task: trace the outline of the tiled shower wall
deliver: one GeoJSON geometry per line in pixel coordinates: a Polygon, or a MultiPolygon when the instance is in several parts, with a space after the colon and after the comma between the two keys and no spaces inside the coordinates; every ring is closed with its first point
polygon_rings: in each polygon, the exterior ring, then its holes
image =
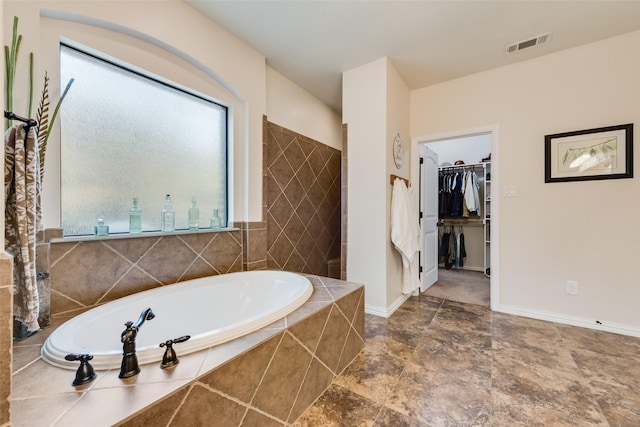
{"type": "Polygon", "coordinates": [[[265,118],[263,129],[264,149],[263,156],[264,162],[263,166],[264,176],[267,186],[266,198],[267,224],[267,268],[277,269],[328,276],[329,268],[329,261],[340,258],[341,188],[341,152],[324,144],[269,122],[265,118]]]}

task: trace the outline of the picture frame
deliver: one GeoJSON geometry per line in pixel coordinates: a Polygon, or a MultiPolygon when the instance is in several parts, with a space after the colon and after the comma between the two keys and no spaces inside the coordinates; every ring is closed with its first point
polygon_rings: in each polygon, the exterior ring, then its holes
{"type": "Polygon", "coordinates": [[[545,183],[626,178],[633,178],[633,123],[613,126],[553,134],[545,136],[545,183]]]}

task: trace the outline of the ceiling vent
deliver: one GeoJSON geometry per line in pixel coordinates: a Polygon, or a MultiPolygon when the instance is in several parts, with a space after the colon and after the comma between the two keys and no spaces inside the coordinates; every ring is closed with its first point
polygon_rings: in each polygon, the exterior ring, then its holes
{"type": "Polygon", "coordinates": [[[536,36],[532,38],[515,43],[505,46],[506,54],[512,54],[524,50],[539,46],[546,44],[550,41],[552,33],[551,32],[536,36]]]}

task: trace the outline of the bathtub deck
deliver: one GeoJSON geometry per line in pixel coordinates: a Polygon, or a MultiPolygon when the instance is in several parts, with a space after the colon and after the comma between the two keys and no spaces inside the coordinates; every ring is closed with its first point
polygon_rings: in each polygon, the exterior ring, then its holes
{"type": "Polygon", "coordinates": [[[90,425],[146,425],[153,421],[153,425],[202,425],[203,421],[215,419],[223,425],[262,425],[289,426],[320,395],[364,348],[364,286],[335,279],[308,275],[314,287],[314,293],[304,305],[286,317],[262,329],[236,340],[181,357],[177,346],[180,363],[174,369],[162,370],[157,363],[142,365],[140,374],[125,381],[118,378],[119,370],[98,371],[98,378],[83,388],[73,388],[74,371],[52,367],[39,357],[40,346],[54,328],[68,319],[60,317],[52,317],[52,328],[14,344],[12,406],[12,425],[33,427],[57,425],[62,426],[90,425]]]}

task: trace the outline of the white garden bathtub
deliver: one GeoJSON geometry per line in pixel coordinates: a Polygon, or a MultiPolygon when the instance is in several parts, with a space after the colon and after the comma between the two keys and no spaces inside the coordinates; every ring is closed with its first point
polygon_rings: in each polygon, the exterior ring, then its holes
{"type": "Polygon", "coordinates": [[[149,306],[156,317],[147,321],[141,326],[136,339],[136,352],[139,364],[143,364],[162,360],[164,349],[159,347],[160,343],[186,335],[192,336],[189,340],[173,346],[179,356],[220,344],[261,328],[287,315],[302,305],[314,291],[312,285],[306,277],[294,273],[279,271],[250,271],[200,278],[165,286],[131,295],[97,307],[73,318],[56,329],[46,341],[42,348],[42,358],[53,365],[76,370],[79,363],[65,360],[65,356],[70,353],[90,354],[94,356],[91,363],[95,370],[120,368],[123,350],[120,339],[126,321],[136,322],[142,311],[149,306]]]}

